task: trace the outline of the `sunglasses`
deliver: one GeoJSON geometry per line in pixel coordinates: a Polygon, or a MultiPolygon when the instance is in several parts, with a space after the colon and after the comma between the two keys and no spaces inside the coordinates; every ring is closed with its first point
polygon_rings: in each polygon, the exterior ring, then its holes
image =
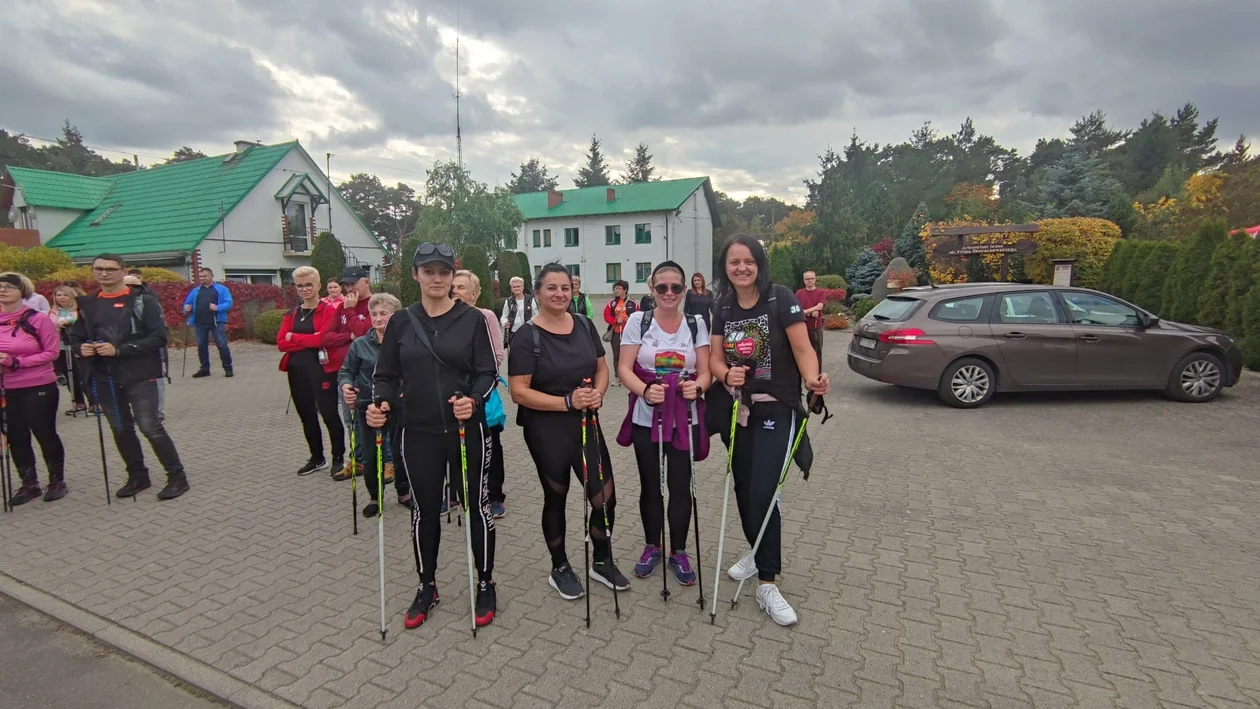
{"type": "Polygon", "coordinates": [[[439,256],[453,258],[454,254],[453,250],[445,244],[435,244],[427,241],[419,246],[416,253],[417,257],[425,257],[430,256],[436,252],[439,256]]]}
{"type": "Polygon", "coordinates": [[[672,293],[676,295],[681,294],[684,290],[684,286],[678,282],[673,284],[658,284],[654,286],[654,289],[657,294],[662,295],[668,293],[672,293]]]}

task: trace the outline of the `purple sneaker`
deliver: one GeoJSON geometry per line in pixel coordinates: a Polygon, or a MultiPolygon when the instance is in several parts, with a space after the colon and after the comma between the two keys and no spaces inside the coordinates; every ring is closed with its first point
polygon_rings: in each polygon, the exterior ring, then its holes
{"type": "Polygon", "coordinates": [[[640,559],[636,564],[634,570],[636,577],[641,578],[645,578],[651,576],[662,559],[663,555],[660,547],[652,545],[646,545],[640,559]]]}
{"type": "Polygon", "coordinates": [[[697,575],[693,570],[690,564],[688,555],[684,552],[676,552],[671,554],[668,563],[669,568],[673,571],[678,584],[685,586],[691,586],[695,584],[697,579],[697,575]]]}

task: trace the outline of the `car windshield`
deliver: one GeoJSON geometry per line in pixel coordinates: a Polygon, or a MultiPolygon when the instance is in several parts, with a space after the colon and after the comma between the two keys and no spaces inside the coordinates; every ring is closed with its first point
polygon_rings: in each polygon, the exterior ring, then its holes
{"type": "Polygon", "coordinates": [[[913,298],[890,296],[881,301],[868,313],[868,317],[882,321],[901,321],[906,319],[921,301],[913,298]]]}

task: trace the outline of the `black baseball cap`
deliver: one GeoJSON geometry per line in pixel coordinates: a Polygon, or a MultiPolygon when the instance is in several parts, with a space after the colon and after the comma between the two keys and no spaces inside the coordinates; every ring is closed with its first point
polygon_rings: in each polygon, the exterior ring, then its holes
{"type": "Polygon", "coordinates": [[[418,247],[413,258],[413,269],[429,263],[439,262],[444,264],[454,271],[455,267],[454,252],[448,245],[441,243],[424,242],[418,247]]]}
{"type": "Polygon", "coordinates": [[[354,266],[345,268],[342,273],[339,282],[352,284],[356,283],[361,279],[370,277],[367,271],[360,267],[354,266]]]}

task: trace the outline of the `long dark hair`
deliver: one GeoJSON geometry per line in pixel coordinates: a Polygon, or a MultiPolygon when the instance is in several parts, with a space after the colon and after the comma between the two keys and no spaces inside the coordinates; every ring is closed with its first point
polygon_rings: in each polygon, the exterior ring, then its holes
{"type": "Polygon", "coordinates": [[[715,276],[713,284],[716,300],[722,300],[734,296],[734,290],[726,274],[726,263],[728,252],[733,245],[740,244],[748,248],[752,255],[757,267],[756,287],[759,293],[763,295],[768,292],[772,284],[770,280],[768,258],[763,246],[756,238],[744,233],[737,233],[727,239],[721,248],[715,260],[715,276]]]}
{"type": "Polygon", "coordinates": [[[691,281],[688,286],[688,292],[695,292],[694,279],[699,278],[701,282],[700,293],[704,293],[708,291],[706,279],[701,272],[697,271],[691,275],[691,281]]]}

